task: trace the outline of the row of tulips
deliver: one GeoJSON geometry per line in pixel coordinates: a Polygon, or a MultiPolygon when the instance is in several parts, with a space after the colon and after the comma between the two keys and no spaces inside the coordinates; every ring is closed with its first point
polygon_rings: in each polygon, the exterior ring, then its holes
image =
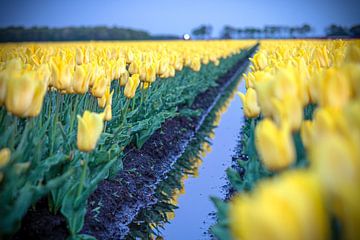
{"type": "Polygon", "coordinates": [[[244,75],[247,90],[245,94],[239,93],[243,104],[244,111],[248,124],[245,134],[244,152],[250,155],[246,163],[238,162],[246,169],[244,176],[236,178],[231,170],[229,176],[241,182],[237,188],[239,193],[230,200],[227,211],[231,233],[228,237],[237,239],[359,239],[360,233],[358,226],[360,222],[360,88],[360,40],[342,41],[338,40],[308,41],[294,40],[290,41],[262,41],[260,49],[251,60],[253,64],[249,73],[244,75]]]}
{"type": "MultiPolygon", "coordinates": [[[[20,227],[21,221],[30,206],[34,205],[40,198],[47,197],[49,211],[54,214],[60,213],[65,217],[70,235],[73,239],[90,237],[79,234],[83,226],[88,198],[102,180],[113,177],[122,169],[122,159],[125,147],[130,145],[140,148],[165,120],[181,114],[179,107],[186,108],[191,105],[197,95],[215,84],[216,80],[242,59],[248,55],[247,51],[239,48],[249,46],[250,42],[184,42],[88,43],[60,43],[5,45],[1,50],[1,70],[2,74],[0,91],[4,100],[0,109],[0,206],[0,237],[9,237],[20,227]],[[146,82],[139,72],[135,71],[132,63],[140,58],[144,61],[150,56],[157,59],[172,59],[180,54],[183,68],[174,75],[156,75],[154,82],[146,82]],[[109,63],[124,59],[120,56],[125,56],[126,81],[121,76],[109,75],[108,69],[102,73],[85,92],[78,92],[66,85],[68,70],[63,70],[71,67],[71,82],[75,83],[76,69],[90,66],[85,75],[90,78],[109,63]],[[197,70],[184,62],[198,57],[195,55],[185,56],[190,52],[199,54],[202,64],[197,70]],[[215,51],[218,61],[206,61],[207,48],[215,51]],[[96,94],[99,85],[94,82],[105,80],[106,86],[101,96],[96,94]],[[41,99],[36,91],[29,93],[34,83],[41,85],[41,99]],[[46,79],[40,74],[43,68],[50,71],[46,79]],[[37,109],[37,114],[28,115],[28,107],[37,109]],[[55,65],[53,58],[62,58],[55,65]],[[115,81],[107,81],[115,76],[115,81]],[[47,63],[54,66],[48,69],[47,63]],[[16,114],[14,109],[20,109],[16,114]]],[[[120,69],[115,67],[116,72],[120,69]]]]}
{"type": "Polygon", "coordinates": [[[2,44],[0,51],[0,106],[5,105],[7,110],[13,114],[22,117],[34,117],[40,113],[46,90],[57,91],[68,94],[84,94],[89,92],[98,99],[102,98],[109,89],[112,81],[117,80],[121,86],[125,86],[124,95],[129,98],[133,97],[140,81],[144,83],[142,87],[146,88],[158,78],[174,77],[176,72],[181,70],[186,66],[195,71],[199,71],[202,65],[211,62],[218,66],[220,59],[239,52],[240,48],[246,46],[246,42],[232,41],[216,41],[214,42],[193,42],[189,44],[185,42],[127,42],[123,43],[111,42],[76,43],[40,44],[2,44]],[[131,80],[131,75],[136,75],[136,79],[131,80]]]}

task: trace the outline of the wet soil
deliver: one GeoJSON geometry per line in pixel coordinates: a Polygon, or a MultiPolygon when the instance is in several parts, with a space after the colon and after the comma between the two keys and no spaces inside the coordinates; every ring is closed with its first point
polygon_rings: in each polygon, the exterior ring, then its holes
{"type": "MultiPolygon", "coordinates": [[[[88,210],[86,215],[84,227],[81,233],[91,235],[99,239],[124,239],[129,230],[128,226],[141,208],[153,203],[153,198],[157,183],[161,181],[174,163],[183,153],[187,145],[204,119],[206,114],[213,105],[219,95],[233,79],[232,76],[239,72],[238,70],[247,64],[248,60],[245,57],[223,76],[217,80],[218,85],[198,95],[191,107],[193,109],[199,109],[203,110],[203,114],[198,117],[185,117],[179,116],[165,121],[162,125],[150,138],[140,150],[134,146],[130,145],[124,150],[125,154],[123,161],[123,169],[115,178],[102,181],[88,200],[88,210]]],[[[12,239],[65,239],[68,235],[65,219],[60,214],[55,216],[48,211],[47,199],[41,199],[33,208],[29,210],[22,222],[22,227],[12,239]]]]}

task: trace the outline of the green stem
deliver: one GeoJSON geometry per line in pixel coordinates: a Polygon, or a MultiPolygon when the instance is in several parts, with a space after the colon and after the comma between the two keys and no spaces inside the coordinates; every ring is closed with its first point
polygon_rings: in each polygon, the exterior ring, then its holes
{"type": "Polygon", "coordinates": [[[75,103],[74,103],[71,117],[70,124],[70,133],[72,132],[75,120],[76,113],[77,111],[78,101],[79,95],[76,95],[75,98],[75,103]]]}
{"type": "Polygon", "coordinates": [[[82,171],[81,175],[78,189],[77,194],[77,199],[79,199],[83,190],[84,186],[85,179],[86,177],[86,172],[88,159],[88,155],[86,153],[86,156],[83,161],[84,163],[82,167],[82,171]]]}

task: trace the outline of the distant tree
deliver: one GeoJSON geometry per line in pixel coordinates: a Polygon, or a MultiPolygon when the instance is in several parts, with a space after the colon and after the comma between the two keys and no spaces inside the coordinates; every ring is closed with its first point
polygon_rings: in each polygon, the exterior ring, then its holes
{"type": "Polygon", "coordinates": [[[353,25],[349,30],[350,33],[352,37],[360,37],[360,24],[356,25],[353,25]]]}
{"type": "Polygon", "coordinates": [[[230,39],[234,38],[234,34],[237,32],[236,28],[233,27],[229,25],[225,25],[223,28],[222,32],[221,33],[221,38],[226,39],[230,39]]]}
{"type": "Polygon", "coordinates": [[[347,36],[349,35],[346,29],[346,28],[343,27],[335,24],[333,24],[331,25],[325,29],[326,35],[329,36],[347,36]]]}
{"type": "Polygon", "coordinates": [[[144,31],[141,31],[129,29],[114,27],[111,28],[103,26],[96,27],[69,27],[59,28],[37,27],[28,28],[18,27],[14,27],[0,28],[0,42],[13,42],[36,41],[59,41],[102,40],[143,40],[150,39],[150,34],[144,31]]]}
{"type": "Polygon", "coordinates": [[[212,29],[213,29],[211,25],[200,25],[200,26],[192,30],[192,35],[198,38],[205,39],[205,37],[209,38],[211,37],[212,29]]]}

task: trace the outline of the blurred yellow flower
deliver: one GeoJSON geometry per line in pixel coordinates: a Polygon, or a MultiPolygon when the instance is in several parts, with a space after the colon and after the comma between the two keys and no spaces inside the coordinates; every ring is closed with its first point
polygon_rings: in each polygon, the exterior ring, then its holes
{"type": "Polygon", "coordinates": [[[311,173],[303,171],[293,171],[284,174],[271,180],[261,182],[251,195],[243,194],[234,198],[230,203],[229,214],[231,231],[234,239],[251,240],[260,240],[264,239],[275,240],[301,240],[305,239],[310,240],[325,240],[329,238],[329,226],[327,216],[324,205],[324,201],[321,188],[319,184],[311,173]]]}
{"type": "Polygon", "coordinates": [[[94,149],[103,129],[103,118],[102,114],[95,113],[87,111],[85,111],[82,117],[78,115],[77,117],[78,119],[77,143],[77,146],[79,150],[85,152],[89,152],[93,150],[94,149]]]}
{"type": "Polygon", "coordinates": [[[245,95],[239,91],[238,94],[240,97],[243,104],[244,112],[246,117],[251,118],[256,118],[260,113],[260,108],[257,102],[257,95],[255,90],[251,88],[248,88],[245,95]]]}
{"type": "Polygon", "coordinates": [[[283,123],[281,127],[276,126],[275,123],[268,119],[264,119],[257,124],[255,131],[255,142],[256,148],[259,154],[261,159],[264,164],[269,170],[274,171],[280,170],[286,168],[295,161],[295,151],[291,133],[289,125],[287,123],[283,123]]]}

